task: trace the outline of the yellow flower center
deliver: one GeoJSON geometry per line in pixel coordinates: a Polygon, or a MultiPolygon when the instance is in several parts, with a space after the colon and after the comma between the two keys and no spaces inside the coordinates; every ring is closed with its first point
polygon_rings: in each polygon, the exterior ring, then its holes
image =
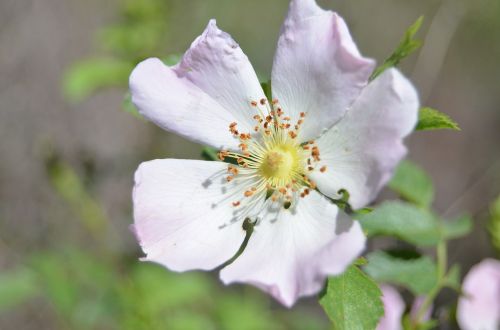
{"type": "Polygon", "coordinates": [[[289,183],[293,180],[297,173],[301,172],[300,166],[302,155],[300,155],[299,146],[288,143],[289,144],[281,144],[275,146],[264,154],[259,170],[261,175],[269,180],[272,186],[277,186],[281,183],[289,183]]]}
{"type": "MultiPolygon", "coordinates": [[[[274,202],[278,201],[289,206],[296,194],[303,198],[308,195],[311,189],[315,189],[315,184],[308,178],[307,173],[313,171],[320,160],[319,150],[313,141],[301,143],[297,140],[300,128],[305,118],[305,113],[300,113],[300,118],[292,125],[290,117],[286,116],[275,99],[269,107],[267,100],[263,99],[258,103],[252,100],[251,105],[257,109],[259,113],[252,117],[258,122],[254,129],[254,134],[238,132],[236,122],[229,124],[229,130],[231,134],[240,140],[240,152],[220,151],[219,156],[220,160],[234,159],[239,166],[228,165],[228,174],[227,181],[241,180],[241,184],[248,185],[244,192],[244,197],[249,197],[260,194],[265,194],[274,202]],[[259,103],[267,109],[267,114],[259,107],[259,103]]],[[[243,202],[239,200],[232,203],[236,207],[241,206],[243,202]]],[[[323,166],[319,171],[324,172],[327,168],[323,166]]]]}

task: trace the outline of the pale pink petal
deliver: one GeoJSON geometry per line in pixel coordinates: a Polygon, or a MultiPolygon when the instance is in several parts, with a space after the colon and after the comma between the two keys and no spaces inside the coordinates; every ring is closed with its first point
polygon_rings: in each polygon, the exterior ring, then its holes
{"type": "Polygon", "coordinates": [[[492,259],[486,259],[474,266],[465,277],[462,288],[465,295],[459,299],[457,311],[457,320],[462,330],[498,330],[500,327],[500,261],[492,259]]]}
{"type": "Polygon", "coordinates": [[[252,284],[267,292],[286,306],[292,306],[299,297],[312,295],[318,293],[324,285],[327,275],[334,275],[342,273],[361,253],[365,245],[365,237],[358,222],[352,220],[324,197],[314,191],[311,194],[287,210],[282,207],[274,209],[270,206],[265,216],[256,226],[245,250],[239,258],[221,271],[220,277],[225,284],[237,282],[244,282],[252,284]]]}
{"type": "Polygon", "coordinates": [[[265,97],[257,76],[249,60],[238,45],[229,34],[217,28],[215,20],[210,20],[206,29],[192,44],[190,48],[184,55],[181,61],[174,69],[180,76],[188,79],[234,115],[240,127],[248,132],[252,131],[255,122],[252,122],[252,117],[257,113],[255,108],[250,105],[252,101],[258,102],[265,97]]]}
{"type": "Polygon", "coordinates": [[[377,194],[392,176],[394,169],[398,163],[406,155],[406,149],[403,143],[403,138],[411,132],[416,125],[419,105],[417,93],[412,84],[396,69],[389,69],[366,87],[342,120],[317,140],[321,160],[315,170],[310,176],[317,184],[320,191],[326,195],[335,198],[339,197],[338,193],[339,189],[346,189],[350,194],[350,202],[354,209],[362,207],[373,201],[377,194]],[[323,173],[318,170],[325,165],[327,170],[323,173]]]}
{"type": "Polygon", "coordinates": [[[237,148],[238,140],[233,138],[229,132],[228,128],[231,122],[235,120],[234,116],[211,97],[185,78],[180,78],[175,71],[164,65],[159,59],[151,58],[142,62],[135,68],[130,77],[130,89],[133,102],[142,116],[168,131],[176,133],[201,144],[211,145],[216,148],[237,148]]]}
{"type": "Polygon", "coordinates": [[[212,19],[202,35],[195,40],[178,65],[171,68],[154,58],[143,61],[135,68],[130,77],[130,88],[133,102],[143,116],[165,129],[176,133],[197,142],[220,148],[224,147],[236,149],[239,141],[230,135],[228,127],[233,121],[238,123],[237,129],[246,133],[251,132],[254,124],[251,119],[258,111],[250,105],[251,101],[264,98],[264,94],[254,71],[246,56],[228,34],[218,29],[212,19]]]}
{"type": "Polygon", "coordinates": [[[285,113],[290,115],[293,121],[297,121],[301,112],[306,112],[306,117],[298,138],[303,141],[317,137],[324,130],[330,127],[341,118],[366,84],[369,76],[374,68],[374,61],[361,56],[349,33],[348,29],[343,19],[335,13],[321,9],[314,0],[292,0],[287,18],[283,24],[273,65],[272,76],[272,87],[273,97],[278,99],[285,113]]]}
{"type": "Polygon", "coordinates": [[[220,162],[211,162],[188,160],[164,159],[142,163],[136,172],[133,196],[134,208],[134,230],[141,246],[146,255],[145,260],[157,262],[174,271],[182,271],[194,269],[208,270],[220,265],[232,257],[238,250],[245,236],[245,232],[242,228],[242,222],[245,216],[232,206],[232,201],[239,199],[243,196],[242,188],[226,182],[227,164],[220,162]]]}
{"type": "Polygon", "coordinates": [[[384,306],[384,315],[380,321],[376,329],[379,330],[402,330],[402,317],[405,310],[405,304],[401,296],[397,290],[393,287],[388,285],[381,285],[382,295],[383,293],[382,299],[384,306]]]}

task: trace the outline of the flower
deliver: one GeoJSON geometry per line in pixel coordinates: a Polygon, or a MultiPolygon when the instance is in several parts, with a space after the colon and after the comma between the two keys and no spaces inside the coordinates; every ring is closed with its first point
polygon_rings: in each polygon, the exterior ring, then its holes
{"type": "MultiPolygon", "coordinates": [[[[382,284],[380,288],[382,292],[382,300],[384,307],[384,315],[380,320],[376,330],[399,330],[403,329],[403,322],[402,318],[406,308],[403,298],[395,288],[386,284],[382,284]]],[[[414,321],[416,320],[418,312],[425,300],[425,296],[417,296],[414,300],[411,306],[409,314],[409,320],[414,321]]],[[[430,319],[432,311],[432,305],[425,312],[421,320],[419,321],[427,321],[430,319]]]]}
{"type": "Polygon", "coordinates": [[[382,285],[380,286],[382,293],[382,300],[384,307],[384,315],[379,322],[376,330],[399,330],[403,329],[402,324],[402,317],[405,310],[405,304],[401,296],[397,290],[393,287],[388,285],[382,285]]]}
{"type": "Polygon", "coordinates": [[[219,157],[225,160],[232,159],[236,165],[220,162],[168,159],[145,162],[137,169],[133,194],[135,223],[133,227],[147,260],[159,263],[174,271],[211,270],[229,260],[239,249],[246,234],[242,227],[243,220],[250,219],[255,223],[254,231],[243,253],[233,262],[221,270],[220,277],[225,284],[240,282],[250,283],[269,293],[286,306],[291,306],[299,297],[313,295],[321,289],[327,276],[341,273],[364,250],[365,238],[358,222],[352,220],[328,198],[339,198],[340,189],[349,190],[351,206],[356,209],[372,201],[380,189],[389,179],[396,165],[406,152],[402,140],[415,127],[418,105],[417,94],[410,82],[394,69],[390,69],[368,85],[368,78],[376,65],[373,60],[362,57],[352,39],[344,20],[334,12],[322,10],[313,0],[293,0],[280,35],[272,71],[272,102],[266,99],[254,70],[237,43],[212,20],[175,67],[167,67],[158,59],[147,59],[136,67],[130,77],[132,100],[143,116],[165,129],[220,150],[219,157]]]}
{"type": "Polygon", "coordinates": [[[486,259],[473,267],[465,277],[462,288],[464,295],[459,300],[457,310],[457,320],[462,330],[496,330],[500,328],[500,261],[492,259],[486,259]]]}

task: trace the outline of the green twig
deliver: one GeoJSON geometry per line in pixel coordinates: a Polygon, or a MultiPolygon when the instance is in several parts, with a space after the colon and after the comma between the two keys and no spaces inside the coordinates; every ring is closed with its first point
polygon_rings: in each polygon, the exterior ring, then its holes
{"type": "Polygon", "coordinates": [[[435,286],[429,293],[426,297],[424,301],[417,312],[416,316],[412,323],[412,329],[418,329],[418,327],[421,323],[427,311],[430,307],[437,296],[440,292],[446,285],[448,281],[447,278],[448,277],[447,270],[447,243],[445,240],[441,240],[437,246],[437,275],[438,279],[435,286]]]}

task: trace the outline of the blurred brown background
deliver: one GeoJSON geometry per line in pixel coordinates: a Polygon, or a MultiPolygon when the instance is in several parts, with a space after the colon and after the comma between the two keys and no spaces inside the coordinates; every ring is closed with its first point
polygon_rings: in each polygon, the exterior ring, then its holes
{"type": "MultiPolygon", "coordinates": [[[[72,63],[96,52],[96,30],[119,19],[119,1],[75,0],[0,0],[0,272],[21,262],[26,255],[43,248],[57,248],[59,240],[70,237],[92,245],[79,235],[73,214],[54,191],[47,176],[46,163],[48,150],[54,150],[80,174],[90,180],[88,186],[93,196],[99,200],[111,222],[112,230],[118,238],[112,248],[127,254],[138,254],[138,249],[129,231],[133,172],[140,162],[153,158],[199,158],[201,147],[174,136],[121,110],[124,89],[114,88],[101,91],[80,103],[67,102],[61,91],[62,75],[72,63]]],[[[362,53],[381,61],[394,49],[406,28],[422,14],[426,17],[419,35],[424,41],[424,47],[404,61],[400,69],[414,81],[420,91],[422,103],[449,114],[462,128],[461,132],[444,131],[416,133],[409,140],[410,158],[430,172],[436,187],[436,210],[450,218],[466,211],[475,216],[475,230],[470,237],[453,242],[450,251],[452,261],[460,260],[466,268],[492,253],[483,225],[488,206],[500,191],[500,0],[463,1],[455,0],[328,0],[319,2],[325,7],[333,9],[345,18],[362,53]]],[[[288,4],[287,0],[171,0],[166,2],[168,12],[165,40],[166,54],[148,54],[153,57],[183,52],[202,31],[210,18],[216,18],[220,28],[230,33],[249,57],[261,77],[269,77],[275,44],[288,4]]]]}

